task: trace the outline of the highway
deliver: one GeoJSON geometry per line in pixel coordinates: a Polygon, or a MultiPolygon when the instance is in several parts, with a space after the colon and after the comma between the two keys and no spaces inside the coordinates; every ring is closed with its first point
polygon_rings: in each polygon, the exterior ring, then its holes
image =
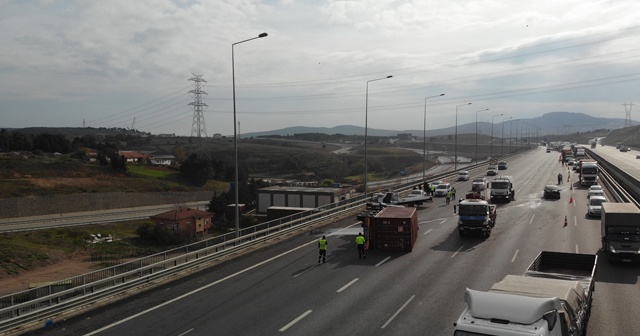
{"type": "MultiPolygon", "coordinates": [[[[354,218],[334,223],[317,231],[299,235],[177,281],[115,304],[97,309],[66,321],[55,321],[57,326],[47,331],[47,335],[318,335],[451,335],[454,323],[466,305],[463,299],[465,287],[485,290],[508,274],[521,274],[541,250],[587,253],[598,253],[600,248],[600,219],[586,217],[586,189],[577,187],[577,174],[571,174],[570,180],[562,185],[562,198],[558,200],[542,200],[542,191],[545,184],[555,184],[558,172],[567,176],[568,169],[558,164],[558,152],[547,153],[540,148],[510,160],[508,170],[500,172],[515,178],[516,201],[498,206],[497,223],[490,238],[459,236],[456,227],[457,219],[451,205],[447,206],[441,197],[419,210],[419,237],[412,253],[369,251],[366,259],[358,259],[354,241],[360,227],[354,218]],[[329,242],[327,264],[317,264],[317,240],[325,234],[329,242]]],[[[598,271],[594,302],[587,335],[639,335],[640,293],[638,265],[609,265],[604,257],[599,254],[598,271]]],[[[471,181],[461,182],[452,181],[460,196],[470,189],[471,181]]],[[[471,176],[484,175],[484,171],[472,171],[471,176]]],[[[635,158],[636,154],[620,153],[635,158]]],[[[26,335],[40,335],[41,331],[26,335]]]]}
{"type": "Polygon", "coordinates": [[[132,220],[145,219],[157,214],[174,209],[178,206],[184,206],[204,210],[209,201],[200,201],[181,204],[167,204],[126,208],[120,208],[108,210],[68,213],[62,213],[58,215],[46,215],[0,219],[0,232],[14,232],[76,226],[110,223],[132,220]]]}

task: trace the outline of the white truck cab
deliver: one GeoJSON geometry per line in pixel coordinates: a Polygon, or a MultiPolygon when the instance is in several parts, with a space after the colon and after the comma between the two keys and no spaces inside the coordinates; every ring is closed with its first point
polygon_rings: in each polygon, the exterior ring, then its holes
{"type": "Polygon", "coordinates": [[[467,289],[465,293],[465,297],[468,307],[459,318],[455,325],[454,336],[484,336],[488,335],[497,336],[562,336],[558,312],[562,309],[561,300],[557,298],[541,298],[499,293],[485,292],[467,289]]]}

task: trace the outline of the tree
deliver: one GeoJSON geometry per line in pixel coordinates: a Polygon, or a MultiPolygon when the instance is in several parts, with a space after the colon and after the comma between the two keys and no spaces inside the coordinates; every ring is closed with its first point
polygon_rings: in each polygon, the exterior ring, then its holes
{"type": "Polygon", "coordinates": [[[110,156],[111,164],[112,169],[122,173],[126,173],[127,171],[126,161],[125,157],[121,155],[119,156],[117,152],[113,152],[110,156]]]}
{"type": "Polygon", "coordinates": [[[211,164],[208,160],[200,158],[194,153],[189,156],[189,158],[182,163],[180,169],[181,174],[191,183],[196,186],[203,186],[208,180],[212,175],[213,170],[212,169],[211,164]]]}
{"type": "Polygon", "coordinates": [[[186,152],[184,148],[185,147],[180,146],[178,147],[177,147],[173,150],[173,154],[176,158],[177,160],[181,162],[186,160],[187,158],[186,152]]]}

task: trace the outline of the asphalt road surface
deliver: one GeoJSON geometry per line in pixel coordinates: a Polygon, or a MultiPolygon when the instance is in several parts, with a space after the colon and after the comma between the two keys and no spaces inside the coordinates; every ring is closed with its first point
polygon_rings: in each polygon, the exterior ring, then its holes
{"type": "MultiPolygon", "coordinates": [[[[542,195],[543,185],[556,183],[557,173],[562,172],[566,180],[567,168],[559,165],[556,152],[548,153],[541,149],[510,161],[508,170],[500,173],[515,177],[516,201],[498,206],[497,224],[489,238],[459,236],[456,227],[457,219],[451,205],[447,206],[441,197],[419,210],[419,236],[412,253],[369,251],[366,259],[359,259],[354,240],[360,224],[353,218],[293,238],[121,302],[92,311],[67,321],[58,321],[45,335],[319,335],[452,335],[454,323],[466,305],[463,298],[465,288],[485,290],[508,274],[521,274],[541,250],[587,253],[600,253],[600,219],[586,217],[586,189],[577,187],[577,174],[571,174],[570,180],[562,185],[561,200],[543,200],[542,195]],[[326,264],[317,264],[317,239],[326,234],[329,244],[326,264]],[[564,226],[565,215],[568,225],[564,226]]],[[[640,335],[640,306],[639,265],[609,265],[604,257],[599,255],[597,283],[587,336],[640,335]]],[[[471,181],[462,182],[452,181],[460,196],[470,189],[471,181]]],[[[472,171],[471,176],[483,175],[484,171],[472,171]]]]}

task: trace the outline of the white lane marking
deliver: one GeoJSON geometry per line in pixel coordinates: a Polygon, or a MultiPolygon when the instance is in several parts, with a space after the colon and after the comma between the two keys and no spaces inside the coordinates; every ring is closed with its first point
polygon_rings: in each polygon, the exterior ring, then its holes
{"type": "MultiPolygon", "coordinates": [[[[432,222],[440,221],[443,219],[430,219],[432,220],[428,220],[420,221],[419,224],[429,223],[432,222]]],[[[444,220],[446,220],[445,218],[444,220]]]]}
{"type": "Polygon", "coordinates": [[[579,253],[579,249],[577,244],[576,243],[575,249],[576,253],[579,253]]]}
{"type": "Polygon", "coordinates": [[[446,218],[442,220],[439,224],[443,224],[448,220],[446,218]]]}
{"type": "Polygon", "coordinates": [[[518,254],[519,250],[516,250],[512,258],[511,262],[514,262],[518,254]]]}
{"type": "Polygon", "coordinates": [[[179,336],[183,336],[189,333],[195,329],[193,328],[190,329],[178,335],[179,336]]]}
{"type": "MultiPolygon", "coordinates": [[[[523,183],[521,188],[523,188],[527,183],[528,185],[528,182],[535,176],[535,172],[532,176],[523,183]]],[[[536,171],[537,173],[537,170],[536,171]]]]}
{"type": "Polygon", "coordinates": [[[339,293],[343,291],[359,280],[359,278],[356,278],[354,279],[336,291],[337,292],[339,293]]]}
{"type": "Polygon", "coordinates": [[[432,229],[430,229],[426,231],[423,235],[427,235],[434,230],[432,229]]]}
{"type": "Polygon", "coordinates": [[[403,306],[398,309],[395,313],[381,328],[383,329],[403,310],[415,297],[415,295],[414,295],[404,303],[403,306]]]}
{"type": "Polygon", "coordinates": [[[574,216],[574,226],[577,226],[577,216],[574,216]]]}
{"type": "Polygon", "coordinates": [[[390,256],[386,258],[375,265],[375,267],[377,267],[381,265],[391,258],[390,256]]]}
{"type": "Polygon", "coordinates": [[[451,257],[452,258],[456,256],[464,247],[465,246],[461,246],[451,257]]]}
{"type": "Polygon", "coordinates": [[[532,215],[534,216],[532,216],[530,221],[529,224],[533,224],[532,223],[535,217],[535,214],[532,215]]]}
{"type": "Polygon", "coordinates": [[[292,321],[280,329],[279,330],[280,332],[284,332],[285,331],[292,326],[304,318],[311,313],[312,313],[312,310],[309,310],[307,311],[292,321]]]}
{"type": "MultiPolygon", "coordinates": [[[[91,336],[136,318],[163,307],[194,294],[213,286],[233,278],[277,259],[295,251],[313,244],[317,243],[316,239],[270,258],[251,266],[206,285],[167,301],[121,320],[113,323],[89,333],[85,334],[85,336],[91,336]]],[[[359,224],[361,223],[357,222],[329,235],[332,235],[343,230],[359,224]]]]}

